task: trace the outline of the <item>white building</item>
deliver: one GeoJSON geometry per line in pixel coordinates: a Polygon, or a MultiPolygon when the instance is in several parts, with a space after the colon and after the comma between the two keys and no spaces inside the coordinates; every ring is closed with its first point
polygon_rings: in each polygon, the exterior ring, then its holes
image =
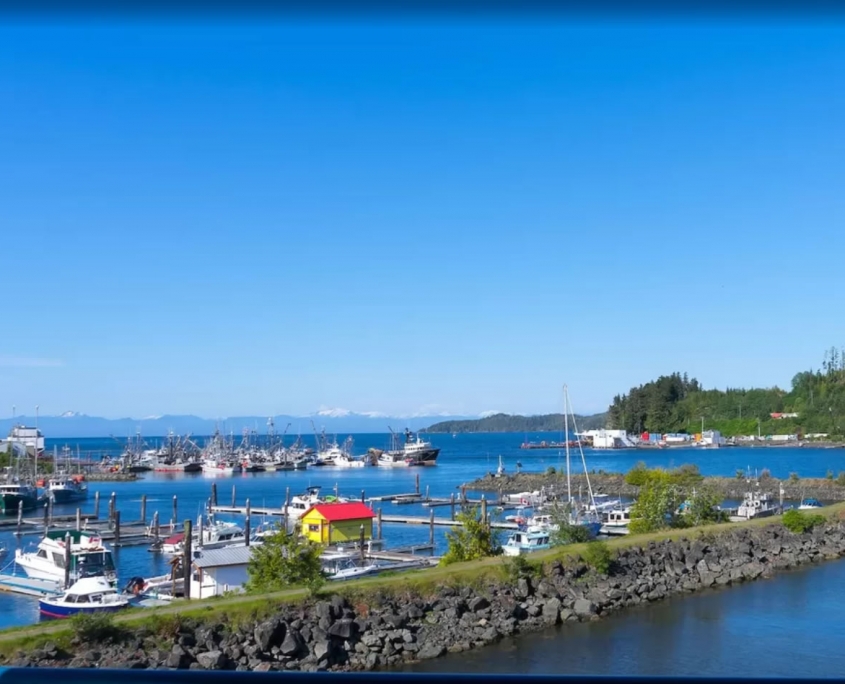
{"type": "Polygon", "coordinates": [[[705,446],[717,446],[723,444],[724,440],[719,430],[709,430],[701,433],[701,438],[700,443],[705,446]]]}
{"type": "Polygon", "coordinates": [[[28,427],[18,425],[12,428],[7,438],[1,442],[2,446],[2,451],[8,451],[8,446],[11,445],[13,450],[20,453],[22,448],[34,454],[37,447],[39,453],[44,451],[44,436],[38,428],[28,427]]]}
{"type": "Polygon", "coordinates": [[[582,436],[591,440],[593,448],[602,449],[631,448],[635,446],[634,441],[630,438],[625,430],[598,429],[584,432],[582,436]]]}
{"type": "Polygon", "coordinates": [[[231,591],[242,592],[248,578],[247,568],[250,560],[253,546],[234,546],[217,549],[198,550],[193,561],[193,570],[191,580],[190,595],[192,599],[210,598],[231,591]]]}

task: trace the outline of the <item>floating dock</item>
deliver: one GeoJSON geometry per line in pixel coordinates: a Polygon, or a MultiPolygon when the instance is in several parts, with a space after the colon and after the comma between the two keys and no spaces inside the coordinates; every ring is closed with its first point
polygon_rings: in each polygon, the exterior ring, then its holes
{"type": "MultiPolygon", "coordinates": [[[[411,524],[443,526],[450,526],[448,527],[462,526],[462,522],[446,518],[440,518],[436,517],[432,518],[421,516],[409,516],[381,515],[382,523],[411,524]]],[[[517,523],[496,521],[490,521],[490,526],[495,529],[517,530],[519,527],[517,523]]]]}
{"type": "Polygon", "coordinates": [[[12,574],[0,574],[0,591],[39,597],[55,594],[61,591],[61,587],[60,583],[52,580],[36,579],[12,574]]]}

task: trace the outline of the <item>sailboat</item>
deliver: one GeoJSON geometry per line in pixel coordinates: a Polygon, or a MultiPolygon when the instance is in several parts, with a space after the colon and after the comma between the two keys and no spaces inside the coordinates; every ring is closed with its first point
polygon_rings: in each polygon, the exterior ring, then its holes
{"type": "Polygon", "coordinates": [[[571,460],[569,430],[569,415],[572,415],[573,424],[576,434],[578,430],[566,383],[563,387],[564,399],[564,434],[566,461],[567,485],[567,503],[570,509],[570,524],[585,526],[589,531],[591,537],[595,537],[601,530],[601,520],[598,514],[581,441],[577,441],[584,471],[589,497],[589,504],[584,506],[572,497],[571,472],[571,460]]]}

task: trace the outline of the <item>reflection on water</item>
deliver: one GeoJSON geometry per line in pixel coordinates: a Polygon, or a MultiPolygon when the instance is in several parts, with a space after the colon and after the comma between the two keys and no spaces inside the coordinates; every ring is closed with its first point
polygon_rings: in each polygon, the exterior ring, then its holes
{"type": "Polygon", "coordinates": [[[404,668],[415,672],[487,672],[536,674],[733,676],[837,678],[845,669],[845,617],[845,563],[831,562],[820,566],[786,573],[748,585],[692,595],[629,610],[601,621],[570,625],[512,639],[478,651],[453,655],[404,668]]]}

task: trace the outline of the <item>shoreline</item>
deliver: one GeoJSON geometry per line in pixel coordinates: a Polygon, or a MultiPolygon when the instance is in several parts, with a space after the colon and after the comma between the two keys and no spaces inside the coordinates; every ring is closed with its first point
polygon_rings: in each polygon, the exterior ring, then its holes
{"type": "MultiPolygon", "coordinates": [[[[566,474],[528,473],[499,476],[489,474],[463,485],[469,491],[488,491],[509,494],[553,488],[562,492],[566,486],[566,474]]],[[[778,496],[781,485],[784,491],[784,500],[800,500],[805,497],[812,497],[824,501],[845,501],[845,482],[823,478],[802,478],[796,481],[771,477],[760,477],[761,489],[778,496]]],[[[636,497],[640,487],[626,484],[624,473],[589,473],[589,481],[594,493],[607,494],[613,496],[636,497]]],[[[742,499],[749,487],[746,477],[703,476],[700,483],[712,486],[726,499],[742,499]]],[[[572,474],[571,479],[573,488],[587,489],[587,477],[583,474],[572,474]]]]}
{"type": "Polygon", "coordinates": [[[844,505],[824,508],[825,523],[812,531],[797,535],[785,529],[778,518],[669,531],[618,540],[605,545],[612,553],[610,565],[604,567],[584,561],[589,544],[564,547],[527,556],[524,563],[509,563],[500,557],[432,569],[406,576],[356,581],[313,599],[302,590],[193,603],[116,617],[106,633],[87,641],[69,624],[52,624],[0,633],[1,665],[14,667],[145,668],[274,671],[379,671],[490,645],[506,637],[529,634],[562,623],[596,620],[637,605],[768,577],[777,572],[845,556],[844,505]]]}

